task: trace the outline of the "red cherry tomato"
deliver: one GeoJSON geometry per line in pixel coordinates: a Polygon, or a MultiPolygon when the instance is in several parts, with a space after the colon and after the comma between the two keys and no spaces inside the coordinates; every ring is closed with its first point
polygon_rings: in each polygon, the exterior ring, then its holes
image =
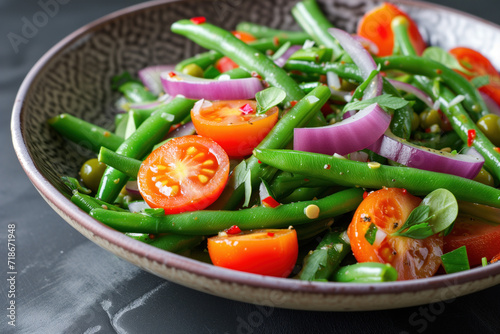
{"type": "Polygon", "coordinates": [[[407,237],[390,235],[402,227],[412,210],[420,204],[421,199],[410,194],[406,190],[397,188],[385,188],[369,194],[358,207],[348,228],[348,233],[353,253],[358,262],[371,262],[390,263],[398,272],[398,280],[404,280],[429,277],[434,275],[441,265],[441,259],[443,244],[442,236],[434,235],[422,240],[413,239],[407,237]],[[372,246],[365,236],[372,223],[378,229],[376,238],[372,246]]]}
{"type": "Polygon", "coordinates": [[[298,254],[298,244],[296,231],[292,229],[268,229],[264,230],[259,230],[242,232],[237,234],[227,234],[215,236],[208,239],[208,249],[210,257],[214,265],[240,271],[270,276],[281,277],[287,277],[291,272],[297,260],[298,254]]]}
{"type": "Polygon", "coordinates": [[[479,90],[492,98],[496,103],[500,105],[500,75],[491,62],[482,54],[472,49],[464,47],[458,47],[452,49],[449,51],[460,63],[464,68],[473,73],[472,75],[459,72],[468,79],[472,79],[474,77],[488,75],[490,79],[490,84],[480,87],[479,90]]]}
{"type": "Polygon", "coordinates": [[[204,209],[217,199],[225,186],[229,173],[229,159],[226,153],[219,145],[209,138],[194,135],[174,138],[151,153],[142,164],[137,177],[139,190],[145,201],[153,208],[163,208],[166,214],[171,214],[204,209]]]}
{"type": "Polygon", "coordinates": [[[481,258],[486,257],[489,261],[496,255],[500,253],[500,225],[493,224],[472,216],[463,214],[459,214],[457,218],[450,234],[444,237],[444,252],[446,253],[463,246],[466,247],[469,263],[471,267],[476,266],[481,264],[481,258]]]}
{"type": "Polygon", "coordinates": [[[265,114],[259,115],[256,114],[256,102],[252,100],[231,100],[229,101],[216,101],[208,102],[199,109],[194,108],[191,112],[191,118],[198,134],[211,138],[224,148],[229,156],[234,157],[241,157],[251,154],[252,150],[256,147],[269,132],[278,120],[278,107],[270,108],[265,114]]]}
{"type": "Polygon", "coordinates": [[[403,16],[409,21],[409,33],[411,41],[418,55],[422,54],[426,47],[426,45],[419,31],[415,22],[404,12],[396,6],[386,2],[381,5],[366,13],[360,21],[358,27],[357,34],[370,40],[378,46],[379,51],[377,56],[387,56],[392,54],[394,46],[394,38],[391,26],[392,19],[398,16],[403,16]]]}

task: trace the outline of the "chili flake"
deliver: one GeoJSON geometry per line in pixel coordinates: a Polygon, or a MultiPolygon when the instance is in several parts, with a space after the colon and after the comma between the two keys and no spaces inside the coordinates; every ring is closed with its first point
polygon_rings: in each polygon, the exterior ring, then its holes
{"type": "Polygon", "coordinates": [[[281,204],[272,197],[270,195],[262,200],[262,204],[267,207],[274,208],[278,207],[281,204]]]}
{"type": "Polygon", "coordinates": [[[169,77],[173,78],[174,77],[177,75],[176,73],[171,71],[171,72],[168,73],[169,77]]]}
{"type": "Polygon", "coordinates": [[[270,237],[274,237],[275,235],[276,234],[272,232],[268,232],[267,235],[270,237]]]}
{"type": "Polygon", "coordinates": [[[191,22],[198,25],[199,24],[205,23],[206,22],[206,18],[201,16],[202,17],[194,17],[190,19],[191,22]]]}
{"type": "Polygon", "coordinates": [[[500,153],[500,148],[498,147],[494,147],[494,151],[497,151],[495,152],[500,153]]]}
{"type": "Polygon", "coordinates": [[[228,234],[237,234],[241,233],[241,229],[236,225],[234,225],[224,231],[228,234]]]}
{"type": "Polygon", "coordinates": [[[468,133],[468,137],[467,142],[468,147],[470,147],[472,146],[474,141],[476,137],[476,133],[475,129],[469,129],[467,133],[468,133]]]}
{"type": "Polygon", "coordinates": [[[242,115],[247,115],[254,112],[254,109],[250,106],[251,105],[247,103],[241,107],[240,108],[239,110],[242,112],[242,115]]]}

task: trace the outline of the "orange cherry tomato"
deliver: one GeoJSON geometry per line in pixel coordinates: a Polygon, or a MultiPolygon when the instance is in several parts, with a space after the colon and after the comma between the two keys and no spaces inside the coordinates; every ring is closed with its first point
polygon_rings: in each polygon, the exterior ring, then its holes
{"type": "Polygon", "coordinates": [[[490,260],[500,253],[500,225],[493,224],[472,216],[463,214],[459,214],[455,222],[451,233],[444,237],[444,252],[446,253],[463,246],[466,247],[469,263],[471,267],[481,265],[481,259],[485,257],[490,260]]]}
{"type": "Polygon", "coordinates": [[[425,49],[426,45],[419,31],[415,22],[403,11],[393,4],[385,2],[383,4],[366,13],[360,21],[358,25],[357,34],[368,39],[375,43],[378,47],[379,51],[377,56],[387,56],[392,54],[394,46],[394,38],[391,26],[392,19],[398,16],[404,16],[409,21],[409,33],[411,41],[416,50],[417,54],[421,55],[425,49]]]}
{"type": "Polygon", "coordinates": [[[348,228],[348,234],[354,255],[358,262],[371,262],[390,263],[398,272],[398,280],[406,280],[433,276],[441,265],[441,256],[443,252],[443,238],[437,234],[422,240],[413,239],[408,237],[390,235],[402,227],[412,210],[420,204],[421,199],[410,194],[406,190],[397,188],[385,188],[369,194],[358,207],[348,228]],[[376,225],[377,233],[373,245],[364,237],[372,224],[376,225]]]}
{"type": "Polygon", "coordinates": [[[151,153],[142,164],[137,177],[139,190],[145,201],[153,208],[163,208],[166,214],[173,214],[188,211],[201,210],[213,203],[219,196],[225,186],[229,173],[229,158],[223,149],[211,139],[201,136],[194,135],[174,138],[151,153]]]}
{"type": "Polygon", "coordinates": [[[298,254],[298,244],[296,231],[292,229],[267,229],[263,230],[246,231],[235,234],[229,234],[225,233],[214,237],[208,238],[208,249],[210,257],[214,265],[240,271],[270,276],[281,277],[287,277],[292,271],[297,260],[298,254]]]}
{"type": "Polygon", "coordinates": [[[471,76],[462,72],[458,72],[468,79],[472,79],[474,77],[488,75],[490,79],[490,84],[480,87],[479,90],[492,98],[496,103],[500,105],[500,75],[491,62],[482,54],[472,49],[464,47],[458,47],[452,49],[449,51],[460,63],[464,68],[473,73],[471,76]]]}
{"type": "Polygon", "coordinates": [[[256,147],[269,132],[278,120],[278,107],[270,108],[265,114],[259,115],[256,114],[256,101],[250,100],[229,100],[227,101],[205,101],[204,105],[199,109],[195,108],[191,111],[191,117],[196,130],[198,134],[211,138],[224,148],[229,156],[234,157],[242,157],[251,154],[252,150],[256,147]]]}
{"type": "MultiPolygon", "coordinates": [[[[216,62],[215,67],[222,73],[239,67],[240,66],[226,56],[225,56],[221,58],[216,62]]],[[[248,43],[256,40],[256,38],[252,35],[246,32],[240,31],[232,31],[232,34],[243,42],[248,43]]]]}

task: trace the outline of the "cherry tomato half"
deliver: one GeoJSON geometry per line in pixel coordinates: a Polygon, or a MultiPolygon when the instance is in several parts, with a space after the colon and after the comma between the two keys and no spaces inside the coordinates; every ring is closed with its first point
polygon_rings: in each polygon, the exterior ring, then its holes
{"type": "Polygon", "coordinates": [[[500,75],[491,62],[482,54],[472,49],[464,47],[456,47],[449,51],[459,62],[464,68],[473,73],[474,74],[470,75],[460,72],[465,77],[469,79],[478,76],[488,75],[490,79],[490,84],[480,87],[479,90],[491,97],[496,103],[500,105],[500,75]]]}
{"type": "Polygon", "coordinates": [[[348,228],[348,233],[353,253],[358,262],[371,262],[390,263],[398,272],[398,280],[406,280],[433,276],[440,267],[443,247],[443,238],[437,234],[422,240],[419,240],[401,236],[389,236],[402,227],[412,210],[420,204],[421,199],[410,194],[406,190],[397,188],[385,188],[369,194],[358,207],[348,228]],[[372,246],[365,236],[372,223],[376,226],[378,232],[372,246]]]}
{"type": "Polygon", "coordinates": [[[198,134],[211,138],[224,148],[229,156],[234,157],[242,157],[251,154],[252,150],[256,147],[269,132],[278,120],[278,107],[270,108],[265,114],[259,115],[256,114],[256,102],[251,100],[231,100],[229,101],[205,101],[201,108],[194,108],[191,112],[191,117],[196,130],[198,134]]]}
{"type": "Polygon", "coordinates": [[[486,257],[488,261],[500,252],[500,225],[493,224],[472,216],[463,214],[459,214],[455,222],[452,230],[450,234],[444,237],[444,252],[446,253],[463,246],[466,247],[469,263],[471,267],[476,266],[481,264],[481,258],[486,257]]]}
{"type": "Polygon", "coordinates": [[[217,199],[225,186],[229,173],[229,158],[223,149],[211,139],[201,136],[194,135],[174,138],[151,153],[142,164],[137,177],[139,190],[145,201],[153,208],[164,208],[166,214],[171,214],[204,209],[217,199]]]}
{"type": "Polygon", "coordinates": [[[215,236],[208,239],[208,249],[210,257],[214,265],[240,271],[270,276],[281,277],[287,277],[293,269],[298,257],[298,244],[296,231],[292,229],[267,229],[263,230],[246,231],[236,234],[230,234],[215,236]]]}
{"type": "Polygon", "coordinates": [[[426,47],[426,45],[419,31],[415,22],[404,12],[396,6],[386,2],[381,5],[366,13],[360,21],[357,30],[358,35],[368,39],[375,43],[378,47],[379,51],[377,56],[387,56],[392,54],[394,46],[394,38],[391,26],[392,19],[398,16],[403,16],[409,21],[409,33],[411,41],[418,55],[422,54],[426,47]]]}

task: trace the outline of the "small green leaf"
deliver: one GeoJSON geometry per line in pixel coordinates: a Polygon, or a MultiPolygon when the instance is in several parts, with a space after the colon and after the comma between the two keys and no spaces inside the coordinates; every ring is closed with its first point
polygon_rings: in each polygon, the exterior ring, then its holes
{"type": "Polygon", "coordinates": [[[433,191],[424,198],[421,205],[429,205],[429,214],[430,218],[428,222],[432,229],[433,233],[438,233],[445,230],[453,224],[458,214],[458,204],[454,195],[448,190],[439,188],[433,191]]]}
{"type": "Polygon", "coordinates": [[[306,261],[308,262],[304,266],[299,276],[301,280],[305,280],[309,281],[316,280],[316,276],[317,272],[328,265],[328,249],[324,248],[315,250],[307,256],[306,261]]]}
{"type": "Polygon", "coordinates": [[[477,89],[483,86],[485,86],[489,84],[490,83],[490,79],[489,75],[485,75],[481,76],[477,76],[472,79],[471,79],[470,83],[477,89]]]}
{"type": "Polygon", "coordinates": [[[449,53],[443,49],[438,47],[428,47],[424,52],[422,56],[440,63],[452,69],[458,70],[466,74],[472,75],[472,73],[461,65],[456,58],[449,53]]]}
{"type": "Polygon", "coordinates": [[[365,238],[372,246],[375,241],[378,229],[375,224],[371,223],[366,233],[365,234],[365,238]]]}
{"type": "Polygon", "coordinates": [[[262,114],[268,111],[268,110],[282,102],[286,97],[286,93],[281,89],[274,87],[270,87],[255,94],[255,98],[257,102],[257,114],[262,114]]]}
{"type": "Polygon", "coordinates": [[[433,235],[432,229],[427,222],[430,219],[429,214],[430,209],[428,205],[422,205],[417,207],[411,212],[404,225],[396,232],[391,234],[394,236],[402,236],[411,238],[416,239],[424,239],[432,235],[433,235]]]}
{"type": "Polygon", "coordinates": [[[466,246],[461,247],[456,249],[441,256],[443,266],[447,274],[449,274],[466,270],[470,270],[470,267],[467,255],[466,246]]]}
{"type": "Polygon", "coordinates": [[[247,170],[244,181],[245,199],[243,205],[243,207],[247,207],[249,204],[251,198],[252,192],[251,174],[251,170],[247,170]]]}
{"type": "Polygon", "coordinates": [[[365,108],[375,103],[376,103],[385,110],[391,109],[392,110],[399,109],[407,105],[409,102],[399,97],[395,97],[389,94],[384,94],[379,96],[365,100],[351,102],[346,105],[343,110],[345,111],[352,110],[360,110],[365,108]]]}

